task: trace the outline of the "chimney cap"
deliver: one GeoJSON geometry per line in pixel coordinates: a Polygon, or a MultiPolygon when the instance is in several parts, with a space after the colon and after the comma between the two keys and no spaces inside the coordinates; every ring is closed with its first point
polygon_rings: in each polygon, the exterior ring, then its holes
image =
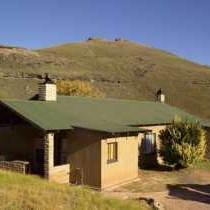
{"type": "Polygon", "coordinates": [[[41,84],[56,84],[54,82],[50,77],[48,73],[45,73],[45,81],[41,84]]]}

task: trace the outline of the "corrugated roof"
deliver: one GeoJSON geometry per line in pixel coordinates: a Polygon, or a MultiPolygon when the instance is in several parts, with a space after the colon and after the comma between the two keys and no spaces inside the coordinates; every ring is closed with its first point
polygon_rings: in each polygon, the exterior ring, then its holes
{"type": "Polygon", "coordinates": [[[134,126],[160,124],[164,124],[171,123],[175,116],[185,118],[196,120],[200,120],[200,122],[210,126],[210,121],[204,121],[192,115],[177,108],[158,102],[150,102],[130,100],[104,99],[98,99],[87,97],[59,96],[57,102],[41,101],[9,100],[2,100],[2,103],[32,123],[45,130],[49,130],[70,129],[74,127],[77,127],[101,131],[118,133],[123,132],[132,132],[141,131],[140,129],[134,126]]]}

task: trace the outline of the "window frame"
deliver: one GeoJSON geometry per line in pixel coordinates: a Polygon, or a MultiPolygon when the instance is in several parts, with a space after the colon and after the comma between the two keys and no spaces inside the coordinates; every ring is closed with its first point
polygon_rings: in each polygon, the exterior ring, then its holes
{"type": "Polygon", "coordinates": [[[118,161],[118,142],[109,142],[111,143],[107,143],[107,163],[113,163],[118,161]]]}
{"type": "Polygon", "coordinates": [[[156,139],[157,137],[155,132],[148,132],[144,134],[143,141],[143,151],[142,151],[144,155],[148,155],[153,154],[156,152],[156,147],[155,149],[156,145],[156,139]],[[147,142],[149,138],[145,137],[148,135],[152,136],[152,143],[150,142],[151,143],[147,145],[147,142]],[[149,146],[149,150],[148,148],[149,146]]]}

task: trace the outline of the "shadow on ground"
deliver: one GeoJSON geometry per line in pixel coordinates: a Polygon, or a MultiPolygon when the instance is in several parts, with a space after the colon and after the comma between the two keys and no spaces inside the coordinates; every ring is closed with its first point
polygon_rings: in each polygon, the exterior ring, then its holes
{"type": "Polygon", "coordinates": [[[169,191],[169,195],[176,198],[192,201],[200,202],[208,204],[210,204],[210,184],[205,185],[195,184],[176,184],[174,185],[167,185],[167,187],[169,191]]]}

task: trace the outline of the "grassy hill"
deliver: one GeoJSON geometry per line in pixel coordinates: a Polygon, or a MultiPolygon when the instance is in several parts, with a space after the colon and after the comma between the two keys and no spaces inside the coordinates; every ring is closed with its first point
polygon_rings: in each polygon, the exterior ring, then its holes
{"type": "Polygon", "coordinates": [[[7,210],[60,210],[58,209],[67,210],[132,210],[148,210],[150,209],[146,203],[137,201],[121,200],[104,197],[99,193],[82,187],[75,187],[53,183],[51,183],[40,178],[31,176],[24,176],[20,174],[6,172],[4,171],[0,171],[0,209],[7,210]]]}
{"type": "Polygon", "coordinates": [[[106,94],[107,97],[146,100],[154,100],[154,95],[157,89],[162,88],[166,95],[167,103],[176,106],[203,117],[210,118],[209,104],[210,102],[210,68],[206,66],[200,65],[186,60],[167,52],[143,45],[124,40],[113,41],[109,41],[101,39],[92,39],[87,41],[65,44],[32,51],[23,48],[19,48],[0,46],[0,97],[21,98],[26,98],[34,94],[37,89],[37,85],[40,81],[41,76],[47,71],[56,78],[73,80],[77,79],[90,82],[94,86],[106,94]]]}

